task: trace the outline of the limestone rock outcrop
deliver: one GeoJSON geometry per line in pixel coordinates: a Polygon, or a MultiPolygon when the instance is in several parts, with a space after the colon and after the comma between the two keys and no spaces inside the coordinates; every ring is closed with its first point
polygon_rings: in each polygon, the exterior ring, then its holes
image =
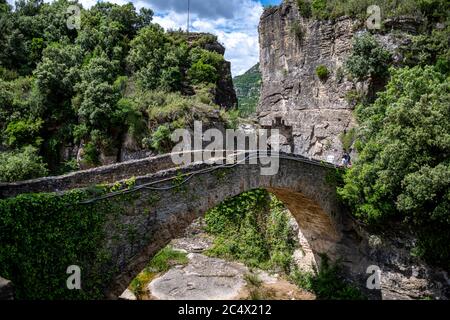
{"type": "Polygon", "coordinates": [[[342,148],[339,135],[354,126],[351,106],[345,101],[345,94],[353,88],[353,83],[341,77],[344,62],[351,49],[355,21],[345,17],[333,22],[310,20],[301,17],[295,4],[286,0],[281,6],[266,10],[262,16],[259,27],[260,41],[260,66],[263,80],[261,98],[258,110],[261,125],[270,125],[276,117],[281,117],[287,125],[293,127],[294,152],[300,154],[325,160],[333,157],[338,161],[342,148]],[[320,65],[326,66],[331,75],[325,80],[320,80],[316,74],[316,68],[320,65]]]}
{"type": "MultiPolygon", "coordinates": [[[[344,65],[351,52],[354,37],[366,32],[364,23],[349,17],[341,17],[334,20],[320,20],[304,18],[300,14],[295,1],[285,0],[280,6],[267,8],[262,15],[259,26],[260,48],[260,70],[262,74],[262,87],[258,113],[259,122],[263,126],[271,126],[279,118],[284,125],[292,128],[292,137],[286,138],[293,140],[292,152],[313,158],[331,162],[338,164],[343,154],[343,147],[340,136],[350,131],[356,124],[352,111],[355,105],[350,97],[352,93],[360,93],[366,96],[372,96],[375,91],[380,89],[379,84],[372,83],[370,79],[364,82],[357,82],[346,77],[344,65]],[[317,66],[325,66],[329,75],[321,80],[316,71],[317,66]]],[[[408,34],[415,34],[421,22],[406,18],[385,20],[385,31],[376,33],[375,36],[380,44],[392,53],[394,63],[401,59],[399,49],[408,39],[408,34]]]]}

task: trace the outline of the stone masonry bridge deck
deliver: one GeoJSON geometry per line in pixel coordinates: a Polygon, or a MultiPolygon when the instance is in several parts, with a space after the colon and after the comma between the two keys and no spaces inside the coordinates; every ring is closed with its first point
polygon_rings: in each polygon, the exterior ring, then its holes
{"type": "MultiPolygon", "coordinates": [[[[337,199],[335,187],[329,178],[335,173],[336,169],[333,165],[312,160],[303,157],[279,153],[279,170],[274,176],[261,176],[261,164],[237,163],[230,165],[219,165],[199,162],[180,167],[174,165],[169,155],[122,163],[73,173],[58,177],[48,177],[29,181],[6,184],[0,184],[0,198],[16,196],[21,193],[38,192],[58,192],[100,184],[110,184],[133,177],[137,180],[131,189],[124,191],[135,194],[133,199],[124,204],[124,209],[120,216],[109,217],[115,223],[106,223],[104,227],[107,235],[105,246],[112,257],[111,270],[115,270],[114,279],[108,286],[106,296],[113,299],[121,294],[135,276],[146,266],[150,257],[169,243],[171,239],[178,237],[197,218],[226,199],[256,188],[264,188],[273,193],[287,206],[299,224],[301,232],[300,240],[304,253],[304,264],[316,264],[322,252],[333,258],[341,257],[346,267],[354,274],[364,274],[367,264],[363,255],[359,254],[358,244],[353,237],[352,224],[337,199]],[[133,230],[133,238],[129,238],[129,230],[133,230]]],[[[118,195],[113,193],[102,197],[112,199],[118,195]]]]}

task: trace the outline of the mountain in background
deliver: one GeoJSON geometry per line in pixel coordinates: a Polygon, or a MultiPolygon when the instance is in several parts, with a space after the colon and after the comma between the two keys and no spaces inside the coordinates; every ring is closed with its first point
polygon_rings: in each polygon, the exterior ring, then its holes
{"type": "Polygon", "coordinates": [[[239,76],[234,77],[233,81],[238,100],[239,109],[241,116],[248,116],[256,112],[256,108],[259,101],[261,85],[261,74],[259,68],[259,63],[258,63],[243,74],[239,76]]]}

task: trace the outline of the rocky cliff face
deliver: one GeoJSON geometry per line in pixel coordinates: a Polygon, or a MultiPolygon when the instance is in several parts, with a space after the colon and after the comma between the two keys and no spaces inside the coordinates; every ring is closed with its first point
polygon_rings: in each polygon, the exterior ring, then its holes
{"type": "MultiPolygon", "coordinates": [[[[295,1],[286,0],[280,6],[266,9],[262,15],[259,27],[260,41],[260,68],[262,75],[262,86],[260,102],[258,108],[258,117],[262,126],[272,125],[276,118],[281,118],[285,126],[292,127],[292,137],[286,137],[294,143],[283,148],[291,148],[295,153],[331,162],[338,163],[343,153],[343,147],[340,136],[348,132],[356,124],[351,112],[355,105],[348,99],[349,93],[361,91],[366,95],[372,93],[374,84],[353,82],[345,77],[344,64],[351,51],[354,36],[365,31],[363,23],[348,17],[342,17],[332,21],[322,21],[301,17],[295,1]],[[329,73],[327,79],[321,80],[316,73],[316,68],[321,65],[326,66],[329,73]]],[[[416,32],[417,25],[406,19],[405,21],[385,21],[384,25],[389,32],[375,35],[382,46],[392,52],[395,60],[399,48],[407,38],[406,34],[416,32]]]]}
{"type": "MultiPolygon", "coordinates": [[[[219,78],[216,84],[216,88],[214,91],[214,102],[222,108],[229,109],[237,107],[238,101],[234,87],[231,72],[231,63],[228,61],[224,61],[222,65],[220,70],[218,70],[219,78]]],[[[205,33],[191,33],[188,37],[188,42],[191,43],[198,41],[202,37],[209,36],[210,41],[205,42],[200,46],[204,49],[213,52],[215,52],[223,56],[225,53],[225,48],[222,44],[218,42],[217,38],[213,35],[205,33]]]]}
{"type": "Polygon", "coordinates": [[[311,21],[301,17],[296,6],[290,1],[286,1],[279,7],[266,10],[261,18],[259,29],[260,39],[260,62],[263,82],[259,112],[260,124],[269,126],[276,117],[281,117],[287,126],[293,126],[294,152],[300,154],[325,160],[331,156],[338,160],[343,150],[338,136],[353,126],[352,107],[345,101],[345,93],[352,89],[353,84],[340,76],[337,70],[341,70],[345,60],[351,49],[355,22],[346,17],[334,22],[326,21],[311,21]],[[318,65],[325,65],[330,72],[328,79],[323,81],[318,78],[315,70],[318,65]]]}

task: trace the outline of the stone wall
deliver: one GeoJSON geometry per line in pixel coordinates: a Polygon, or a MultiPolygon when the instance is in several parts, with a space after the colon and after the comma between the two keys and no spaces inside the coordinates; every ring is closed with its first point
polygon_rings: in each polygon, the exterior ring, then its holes
{"type": "MultiPolygon", "coordinates": [[[[59,192],[67,190],[86,187],[95,185],[112,183],[138,176],[142,176],[175,167],[169,153],[165,155],[119,163],[87,170],[77,171],[66,175],[40,178],[27,181],[23,181],[11,183],[0,183],[0,198],[12,197],[22,193],[43,192],[59,192]]],[[[191,156],[196,156],[194,151],[191,156]]]]}

